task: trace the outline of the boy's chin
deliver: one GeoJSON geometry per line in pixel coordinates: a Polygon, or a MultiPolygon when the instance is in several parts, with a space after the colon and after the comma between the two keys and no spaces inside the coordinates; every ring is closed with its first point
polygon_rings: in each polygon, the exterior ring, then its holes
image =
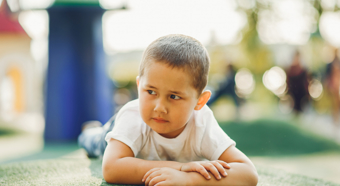
{"type": "Polygon", "coordinates": [[[154,131],[158,134],[164,137],[165,135],[166,137],[168,133],[167,133],[163,131],[157,130],[158,129],[154,130],[156,129],[151,129],[154,131]]]}
{"type": "Polygon", "coordinates": [[[165,138],[176,138],[172,136],[167,133],[157,133],[160,135],[165,138]]]}
{"type": "Polygon", "coordinates": [[[162,130],[158,130],[160,129],[150,127],[152,130],[161,136],[168,138],[167,136],[171,135],[169,133],[169,132],[162,130]]]}

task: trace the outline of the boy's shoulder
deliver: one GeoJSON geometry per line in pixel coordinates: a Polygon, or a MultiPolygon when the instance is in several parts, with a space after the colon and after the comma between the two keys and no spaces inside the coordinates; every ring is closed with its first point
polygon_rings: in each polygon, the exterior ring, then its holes
{"type": "Polygon", "coordinates": [[[128,129],[126,130],[134,129],[134,131],[140,131],[138,132],[145,131],[143,132],[147,131],[147,126],[143,121],[140,115],[139,108],[139,100],[137,99],[135,100],[133,100],[127,103],[119,110],[115,119],[115,125],[114,129],[117,130],[128,129]]]}
{"type": "Polygon", "coordinates": [[[211,117],[212,115],[214,118],[212,110],[208,107],[210,106],[205,105],[199,110],[195,111],[196,117],[203,118],[211,117]]]}
{"type": "Polygon", "coordinates": [[[139,100],[137,99],[130,101],[124,105],[119,109],[118,114],[128,110],[133,111],[139,111],[139,100]]]}
{"type": "Polygon", "coordinates": [[[130,117],[131,118],[136,118],[134,117],[140,118],[137,116],[141,115],[139,113],[139,100],[137,99],[130,101],[120,108],[117,114],[116,120],[118,120],[122,118],[130,117]]]}
{"type": "Polygon", "coordinates": [[[139,99],[134,99],[136,100],[132,100],[126,103],[122,108],[122,109],[125,108],[132,108],[140,106],[139,105],[139,99]]]}
{"type": "Polygon", "coordinates": [[[199,110],[194,112],[194,122],[196,127],[205,127],[215,121],[216,121],[214,115],[212,111],[209,107],[210,106],[205,105],[199,110]]]}

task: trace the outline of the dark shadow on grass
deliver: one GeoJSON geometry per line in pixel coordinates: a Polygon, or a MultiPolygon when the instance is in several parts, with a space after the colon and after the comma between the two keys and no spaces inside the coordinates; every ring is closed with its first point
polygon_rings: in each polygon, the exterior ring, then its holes
{"type": "Polygon", "coordinates": [[[297,155],[310,153],[336,151],[340,153],[340,147],[337,143],[301,129],[301,128],[284,121],[262,119],[260,120],[246,122],[238,121],[239,122],[234,121],[223,123],[221,123],[221,128],[235,141],[238,148],[248,156],[276,156],[297,155]]]}

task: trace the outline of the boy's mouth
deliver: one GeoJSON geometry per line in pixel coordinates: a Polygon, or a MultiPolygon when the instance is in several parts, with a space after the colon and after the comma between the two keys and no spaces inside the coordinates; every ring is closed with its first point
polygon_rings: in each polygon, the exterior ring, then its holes
{"type": "Polygon", "coordinates": [[[162,118],[158,117],[155,117],[151,119],[153,119],[153,120],[159,123],[164,123],[168,122],[168,121],[162,118]]]}

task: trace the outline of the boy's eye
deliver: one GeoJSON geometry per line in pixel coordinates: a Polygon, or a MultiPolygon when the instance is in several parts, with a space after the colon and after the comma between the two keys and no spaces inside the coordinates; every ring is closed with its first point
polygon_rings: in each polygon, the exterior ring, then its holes
{"type": "Polygon", "coordinates": [[[149,90],[147,90],[149,94],[154,95],[156,94],[155,91],[149,90]]]}
{"type": "Polygon", "coordinates": [[[170,98],[173,99],[180,99],[180,97],[175,95],[171,95],[170,98]]]}

